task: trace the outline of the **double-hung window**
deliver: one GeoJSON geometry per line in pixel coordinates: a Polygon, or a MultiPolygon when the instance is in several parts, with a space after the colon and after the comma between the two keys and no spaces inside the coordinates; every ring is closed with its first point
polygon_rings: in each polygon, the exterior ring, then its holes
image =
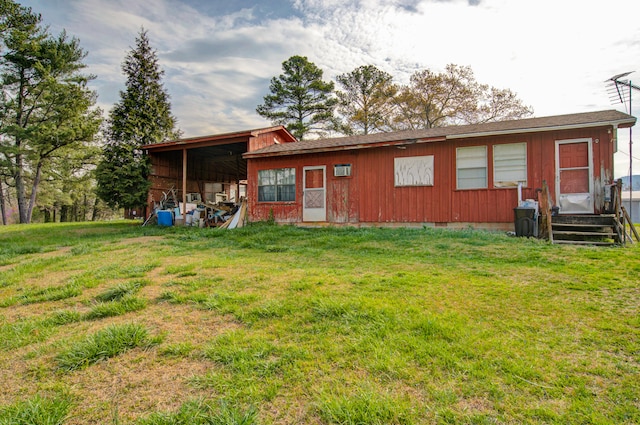
{"type": "Polygon", "coordinates": [[[514,143],[510,144],[501,144],[493,146],[494,181],[494,187],[511,187],[516,186],[521,182],[525,187],[527,183],[527,147],[526,143],[514,143]]]}
{"type": "Polygon", "coordinates": [[[258,202],[278,202],[295,201],[295,194],[296,190],[295,185],[296,181],[295,174],[295,168],[284,168],[278,169],[262,170],[258,171],[258,202]]]}
{"type": "Polygon", "coordinates": [[[457,148],[456,155],[457,189],[480,189],[487,188],[487,146],[473,146],[471,147],[465,147],[457,148]]]}

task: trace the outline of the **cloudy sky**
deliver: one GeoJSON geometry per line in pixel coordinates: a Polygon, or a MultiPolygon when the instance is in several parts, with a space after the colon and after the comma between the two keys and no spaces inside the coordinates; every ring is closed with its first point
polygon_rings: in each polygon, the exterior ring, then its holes
{"type": "MultiPolygon", "coordinates": [[[[257,128],[271,125],[254,111],[268,92],[269,80],[282,72],[281,63],[293,55],[303,55],[322,69],[325,81],[363,65],[371,64],[393,75],[398,83],[406,82],[414,71],[427,68],[440,72],[448,63],[471,66],[479,82],[512,90],[540,116],[608,109],[626,110],[623,104],[612,102],[604,81],[613,75],[628,71],[636,71],[629,78],[640,80],[640,0],[243,0],[16,0],[41,14],[54,34],[66,29],[68,34],[79,38],[84,49],[88,51],[88,71],[98,76],[93,85],[99,95],[99,106],[108,112],[125,86],[120,66],[142,26],[146,29],[165,72],[164,83],[171,97],[172,109],[186,137],[257,128]]],[[[620,151],[616,156],[616,176],[627,175],[629,167],[628,133],[625,129],[620,135],[620,151]]],[[[634,174],[640,170],[640,142],[634,150],[634,174]]],[[[637,101],[632,111],[636,117],[640,109],[640,92],[636,92],[637,101]]]]}

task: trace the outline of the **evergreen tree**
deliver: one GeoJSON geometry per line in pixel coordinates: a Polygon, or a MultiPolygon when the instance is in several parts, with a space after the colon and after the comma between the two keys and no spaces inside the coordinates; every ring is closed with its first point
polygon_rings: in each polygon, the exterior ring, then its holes
{"type": "Polygon", "coordinates": [[[176,119],[172,116],[169,97],[161,81],[164,72],[160,69],[156,52],[151,46],[146,32],[143,28],[136,39],[136,46],[127,55],[121,68],[127,78],[125,90],[120,92],[120,100],[111,111],[106,132],[107,142],[103,150],[103,158],[96,171],[98,185],[97,190],[99,197],[112,207],[136,208],[145,205],[150,184],[148,180],[150,165],[147,156],[141,151],[141,146],[179,137],[179,132],[175,129],[176,119]]]}
{"type": "Polygon", "coordinates": [[[348,134],[369,134],[374,132],[389,131],[389,120],[393,111],[393,104],[391,100],[397,92],[397,87],[393,84],[391,75],[371,65],[357,67],[351,72],[337,76],[337,81],[343,90],[336,92],[339,100],[338,111],[346,122],[340,126],[341,132],[348,134]]]}
{"type": "Polygon", "coordinates": [[[82,149],[61,149],[56,156],[52,157],[44,172],[47,177],[42,182],[38,197],[38,207],[42,214],[45,222],[53,221],[56,212],[60,212],[60,221],[81,221],[88,220],[96,198],[95,189],[95,178],[94,173],[97,162],[100,157],[101,147],[96,143],[84,145],[82,149]],[[76,211],[75,215],[68,214],[69,211],[76,211]]]}
{"type": "Polygon", "coordinates": [[[334,87],[333,82],[326,82],[322,80],[323,71],[305,57],[299,56],[293,56],[282,64],[284,73],[277,77],[272,78],[270,85],[270,93],[264,97],[264,103],[256,108],[258,114],[270,120],[273,124],[286,126],[289,131],[301,141],[310,133],[317,133],[321,134],[332,129],[335,124],[333,111],[337,101],[332,95],[334,87]]]}
{"type": "Polygon", "coordinates": [[[45,172],[53,157],[67,147],[82,149],[83,143],[92,140],[98,130],[101,119],[99,110],[93,108],[96,98],[95,92],[88,89],[87,84],[94,77],[82,74],[86,54],[76,38],[69,39],[64,31],[57,37],[51,36],[41,24],[41,17],[28,8],[20,6],[9,0],[3,0],[0,10],[0,24],[2,48],[0,86],[0,169],[4,179],[14,188],[18,206],[20,223],[30,223],[39,187],[45,172]]]}

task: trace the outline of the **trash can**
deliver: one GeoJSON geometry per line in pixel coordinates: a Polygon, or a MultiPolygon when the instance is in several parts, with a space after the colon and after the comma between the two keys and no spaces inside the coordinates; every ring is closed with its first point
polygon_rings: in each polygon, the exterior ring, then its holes
{"type": "Polygon", "coordinates": [[[514,207],[515,225],[515,230],[516,236],[523,237],[529,237],[536,236],[536,209],[527,207],[514,207]]]}
{"type": "Polygon", "coordinates": [[[173,218],[172,211],[168,210],[159,210],[158,212],[157,210],[158,225],[161,226],[172,226],[173,224],[173,218]]]}

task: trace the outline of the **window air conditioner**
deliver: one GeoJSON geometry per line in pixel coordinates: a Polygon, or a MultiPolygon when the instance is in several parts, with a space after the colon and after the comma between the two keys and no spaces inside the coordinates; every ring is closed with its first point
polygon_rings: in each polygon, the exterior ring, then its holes
{"type": "Polygon", "coordinates": [[[338,165],[334,165],[334,176],[337,177],[346,177],[351,175],[351,164],[342,164],[338,165]]]}

